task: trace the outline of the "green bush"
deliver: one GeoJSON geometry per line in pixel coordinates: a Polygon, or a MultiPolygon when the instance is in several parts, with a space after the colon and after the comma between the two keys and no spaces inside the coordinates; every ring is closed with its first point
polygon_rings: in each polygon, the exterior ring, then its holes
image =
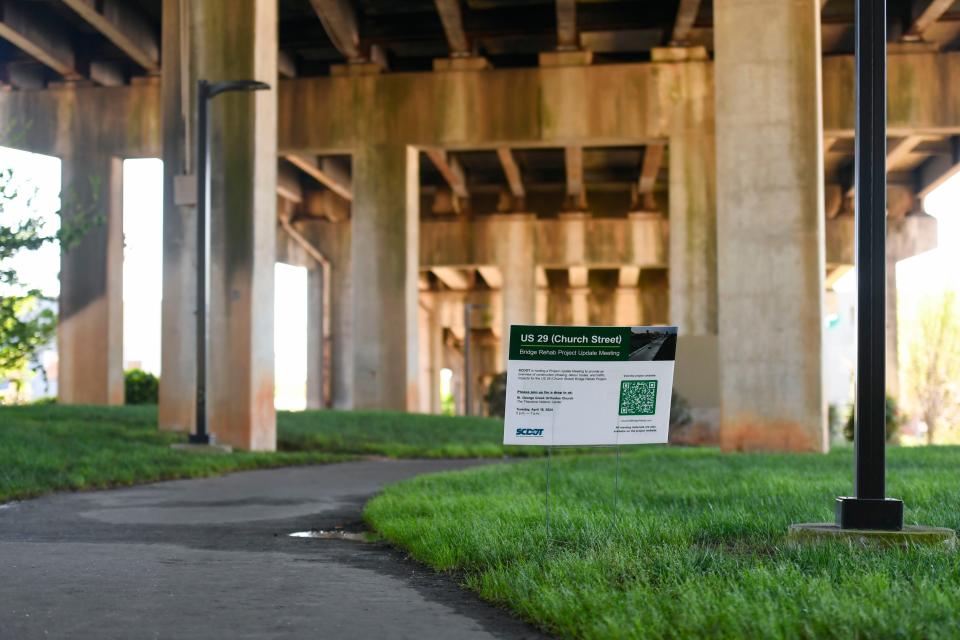
{"type": "MultiPolygon", "coordinates": [[[[892,396],[888,394],[885,399],[885,434],[887,442],[891,441],[899,429],[905,421],[905,419],[900,412],[896,399],[892,396]]],[[[843,430],[844,436],[847,440],[852,442],[854,439],[855,417],[854,408],[851,407],[849,415],[843,430]]]]}
{"type": "Polygon", "coordinates": [[[158,404],[158,393],[159,381],[157,377],[151,373],[138,369],[133,369],[125,372],[125,400],[126,404],[158,404]]]}

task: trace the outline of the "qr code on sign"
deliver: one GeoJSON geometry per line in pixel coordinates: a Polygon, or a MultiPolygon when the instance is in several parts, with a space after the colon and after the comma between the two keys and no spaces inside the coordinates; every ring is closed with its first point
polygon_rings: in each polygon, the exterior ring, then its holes
{"type": "Polygon", "coordinates": [[[657,380],[625,380],[621,382],[619,402],[619,415],[623,416],[648,415],[654,415],[656,411],[657,380]]]}

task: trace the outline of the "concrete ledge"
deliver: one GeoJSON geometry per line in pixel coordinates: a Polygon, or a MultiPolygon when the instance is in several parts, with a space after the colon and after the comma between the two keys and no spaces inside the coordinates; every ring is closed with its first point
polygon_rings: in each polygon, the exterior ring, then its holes
{"type": "Polygon", "coordinates": [[[232,446],[221,444],[204,444],[182,443],[176,443],[171,445],[171,449],[190,453],[207,454],[227,454],[232,453],[232,446]]]}
{"type": "Polygon", "coordinates": [[[787,537],[788,542],[795,545],[814,544],[826,541],[842,541],[859,547],[907,547],[916,546],[939,547],[952,551],[956,550],[956,532],[952,529],[939,527],[907,526],[902,530],[896,531],[841,529],[838,525],[830,523],[805,523],[790,525],[787,537]]]}

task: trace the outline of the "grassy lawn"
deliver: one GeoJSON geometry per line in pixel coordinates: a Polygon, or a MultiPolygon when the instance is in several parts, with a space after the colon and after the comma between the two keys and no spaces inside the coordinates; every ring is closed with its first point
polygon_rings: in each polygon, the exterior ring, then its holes
{"type": "Polygon", "coordinates": [[[156,406],[96,407],[36,405],[16,407],[0,407],[0,502],[43,494],[51,491],[96,488],[178,478],[200,477],[238,470],[339,461],[362,455],[382,455],[396,457],[467,457],[503,455],[501,423],[497,420],[451,418],[380,412],[311,412],[278,414],[278,453],[191,454],[172,450],[169,444],[187,440],[183,434],[160,433],[156,428],[156,406]]]}
{"type": "MultiPolygon", "coordinates": [[[[722,454],[708,449],[670,449],[657,447],[626,452],[621,461],[619,509],[613,512],[615,465],[613,456],[570,456],[551,460],[551,542],[547,539],[544,523],[545,460],[537,460],[417,478],[391,487],[368,504],[365,517],[383,535],[435,569],[453,571],[484,598],[511,609],[546,630],[568,638],[946,638],[960,635],[960,554],[928,549],[896,550],[851,549],[838,542],[800,550],[785,545],[785,533],[790,523],[832,520],[832,499],[851,491],[852,451],[844,448],[829,455],[722,454]]],[[[889,455],[889,494],[905,499],[907,522],[960,528],[959,448],[892,449],[889,455]]]]}
{"type": "MultiPolygon", "coordinates": [[[[503,424],[501,420],[478,417],[456,417],[376,411],[302,411],[278,413],[278,446],[281,450],[318,451],[403,457],[441,458],[498,457],[504,455],[503,439],[503,424]]],[[[512,447],[510,453],[514,455],[529,453],[521,447],[512,447]]]]}

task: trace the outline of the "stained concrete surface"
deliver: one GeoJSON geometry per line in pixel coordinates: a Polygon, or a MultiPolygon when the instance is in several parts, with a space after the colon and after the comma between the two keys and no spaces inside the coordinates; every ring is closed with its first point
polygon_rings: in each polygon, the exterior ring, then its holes
{"type": "Polygon", "coordinates": [[[538,631],[457,586],[455,579],[432,572],[384,544],[289,537],[292,532],[314,529],[360,529],[363,503],[386,484],[419,474],[475,466],[479,461],[367,461],[354,463],[238,473],[216,478],[167,482],[120,490],[58,495],[0,506],[0,638],[367,638],[540,638],[538,631]]]}

